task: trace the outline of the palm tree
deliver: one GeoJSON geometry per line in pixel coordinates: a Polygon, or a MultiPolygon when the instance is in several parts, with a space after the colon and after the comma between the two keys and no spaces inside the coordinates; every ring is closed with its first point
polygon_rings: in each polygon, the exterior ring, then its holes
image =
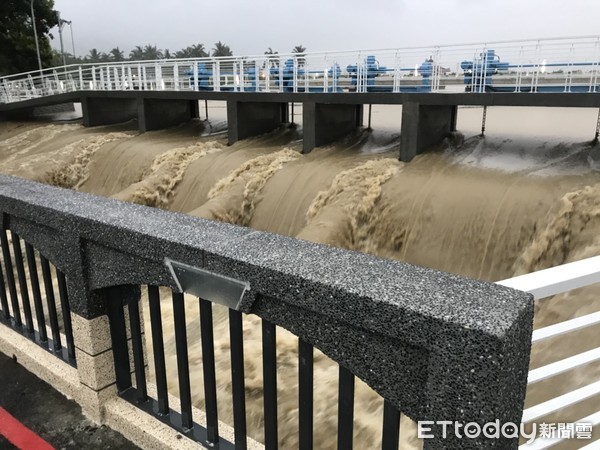
{"type": "Polygon", "coordinates": [[[201,44],[196,44],[185,48],[180,50],[175,53],[176,58],[194,58],[205,57],[209,56],[205,49],[203,44],[199,43],[201,44]]]}
{"type": "Polygon", "coordinates": [[[199,43],[192,46],[191,47],[192,53],[192,57],[208,57],[209,55],[206,51],[204,45],[204,44],[199,43]]]}
{"type": "Polygon", "coordinates": [[[124,53],[123,51],[118,48],[120,47],[116,47],[109,51],[110,60],[115,61],[123,61],[125,60],[124,53]]]}
{"type": "Polygon", "coordinates": [[[162,59],[163,55],[162,50],[158,49],[158,46],[146,45],[143,50],[143,56],[145,60],[153,60],[162,59]]]}
{"type": "Polygon", "coordinates": [[[300,67],[304,66],[305,62],[305,58],[304,58],[306,49],[304,46],[300,45],[296,45],[292,50],[292,54],[293,53],[297,55],[298,64],[300,67]]]}
{"type": "Polygon", "coordinates": [[[301,45],[297,45],[292,49],[292,53],[302,54],[303,53],[307,50],[306,49],[305,47],[301,45]]]}
{"type": "Polygon", "coordinates": [[[164,59],[171,59],[172,57],[171,53],[170,53],[169,49],[165,49],[164,54],[164,59]]]}
{"type": "Polygon", "coordinates": [[[220,41],[218,41],[213,49],[212,55],[213,57],[232,56],[233,54],[229,46],[226,45],[220,41]]]}
{"type": "Polygon", "coordinates": [[[91,62],[100,62],[102,58],[102,56],[100,52],[96,49],[94,48],[90,50],[88,56],[85,58],[87,59],[91,62]]]}
{"type": "Polygon", "coordinates": [[[138,45],[130,52],[129,57],[132,60],[143,60],[144,58],[144,50],[142,47],[138,45]]]}
{"type": "Polygon", "coordinates": [[[265,66],[266,65],[268,61],[270,67],[279,67],[279,58],[274,55],[278,55],[278,51],[273,51],[271,47],[269,47],[267,51],[264,52],[265,55],[268,55],[267,62],[265,62],[265,66]]]}

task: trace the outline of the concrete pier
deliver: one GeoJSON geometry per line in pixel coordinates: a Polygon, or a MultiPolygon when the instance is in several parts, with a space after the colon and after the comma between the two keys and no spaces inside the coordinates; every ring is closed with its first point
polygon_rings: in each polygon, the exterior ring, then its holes
{"type": "Polygon", "coordinates": [[[407,102],[403,104],[402,113],[401,138],[400,160],[404,162],[409,162],[418,154],[422,152],[427,148],[440,142],[451,132],[456,130],[457,110],[457,105],[425,105],[415,102],[407,102]]]}
{"type": "Polygon", "coordinates": [[[227,103],[228,141],[230,145],[239,140],[269,132],[277,128],[283,123],[287,122],[287,103],[265,102],[241,102],[230,99],[227,103]]]}
{"type": "Polygon", "coordinates": [[[362,125],[363,109],[363,105],[349,104],[326,104],[311,102],[305,102],[303,105],[303,153],[307,153],[316,147],[330,143],[343,137],[362,125]]]}
{"type": "Polygon", "coordinates": [[[318,93],[202,91],[187,91],[183,92],[130,90],[126,91],[82,91],[59,94],[0,104],[0,120],[27,120],[35,107],[77,102],[82,102],[83,121],[85,126],[115,124],[139,117],[141,131],[172,126],[198,116],[198,101],[226,101],[230,143],[249,137],[272,131],[282,124],[290,121],[290,107],[291,103],[303,105],[304,153],[309,152],[315,147],[327,144],[343,137],[362,125],[363,105],[403,105],[401,132],[401,149],[399,157],[403,161],[409,161],[427,148],[440,142],[450,133],[456,130],[457,106],[495,106],[600,108],[600,96],[595,92],[583,93],[405,93],[369,92],[365,93],[339,92],[318,93]]]}
{"type": "Polygon", "coordinates": [[[189,121],[194,117],[198,117],[199,114],[197,101],[173,99],[158,99],[140,98],[137,105],[139,130],[142,132],[161,129],[180,124],[189,121]]]}
{"type": "Polygon", "coordinates": [[[84,126],[88,127],[121,123],[138,117],[138,100],[134,98],[98,97],[86,97],[81,98],[83,121],[84,126]]]}

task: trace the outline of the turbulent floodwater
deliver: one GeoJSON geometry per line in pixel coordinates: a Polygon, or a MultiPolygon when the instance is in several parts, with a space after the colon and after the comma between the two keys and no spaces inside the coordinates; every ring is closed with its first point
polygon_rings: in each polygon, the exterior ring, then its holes
{"type": "MultiPolygon", "coordinates": [[[[485,139],[478,136],[481,114],[479,107],[459,110],[459,129],[465,137],[451,140],[405,164],[398,161],[400,107],[380,107],[373,109],[373,132],[359,132],[338,143],[301,155],[301,128],[289,128],[226,146],[224,108],[211,104],[210,118],[167,130],[139,134],[133,124],[85,129],[78,123],[0,123],[0,171],[46,183],[355,250],[491,281],[600,254],[600,148],[588,145],[596,124],[596,110],[490,108],[485,139]]],[[[282,330],[278,334],[280,447],[297,449],[297,339],[282,330]]],[[[315,358],[315,440],[321,448],[335,448],[337,417],[337,366],[317,351],[315,358]]],[[[262,440],[262,380],[260,320],[255,317],[245,317],[246,380],[250,436],[262,440]]],[[[600,310],[600,288],[594,286],[539,302],[534,326],[539,327],[600,310]]],[[[378,448],[381,438],[382,400],[360,381],[356,390],[355,448],[378,448]]],[[[534,345],[531,364],[534,368],[600,345],[599,327],[592,327],[582,332],[534,345]]],[[[215,307],[215,327],[220,420],[231,423],[229,349],[226,312],[215,307]]],[[[528,392],[527,405],[534,404],[599,379],[600,364],[594,364],[533,386],[528,392]]],[[[197,303],[190,299],[186,303],[195,405],[203,407],[202,377],[197,303]]],[[[177,374],[172,327],[172,304],[164,292],[163,311],[170,391],[177,393],[177,374]]],[[[579,419],[597,410],[598,396],[545,420],[560,422],[579,419]]],[[[403,448],[418,447],[408,420],[403,420],[403,448]]]]}

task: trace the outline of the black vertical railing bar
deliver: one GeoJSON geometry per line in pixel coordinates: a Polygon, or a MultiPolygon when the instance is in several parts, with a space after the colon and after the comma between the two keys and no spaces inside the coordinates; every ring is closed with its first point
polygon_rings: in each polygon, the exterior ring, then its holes
{"type": "Polygon", "coordinates": [[[6,230],[2,229],[0,232],[0,237],[6,275],[6,283],[7,283],[10,295],[12,310],[12,315],[15,327],[20,328],[22,327],[22,323],[15,281],[11,257],[6,230]]]}
{"type": "Polygon", "coordinates": [[[0,305],[2,309],[2,316],[6,321],[10,321],[10,313],[8,305],[8,300],[6,292],[6,287],[3,273],[1,265],[0,268],[0,305]]]}
{"type": "Polygon", "coordinates": [[[185,314],[184,295],[181,293],[173,292],[172,297],[177,360],[180,399],[181,411],[182,427],[186,433],[193,429],[193,425],[191,395],[187,338],[185,314]]]}
{"type": "Polygon", "coordinates": [[[13,252],[15,259],[15,265],[19,282],[23,312],[25,319],[26,331],[33,336],[34,330],[33,321],[30,303],[29,293],[29,289],[27,284],[20,238],[16,233],[12,232],[11,235],[12,236],[13,252]]]}
{"type": "Polygon", "coordinates": [[[313,394],[314,381],[313,364],[313,346],[299,338],[298,343],[299,375],[299,450],[313,450],[313,394]]]}
{"type": "Polygon", "coordinates": [[[397,450],[399,445],[400,421],[400,413],[398,409],[385,399],[384,401],[383,423],[382,438],[382,450],[397,450]]]}
{"type": "Polygon", "coordinates": [[[63,318],[64,330],[67,343],[67,350],[68,358],[75,361],[75,349],[71,317],[71,311],[69,301],[66,279],[64,273],[56,268],[55,267],[58,284],[59,296],[61,304],[61,309],[63,318]]]}
{"type": "Polygon", "coordinates": [[[26,242],[25,243],[25,247],[32,290],[32,294],[38,327],[39,338],[42,343],[46,343],[48,339],[47,334],[44,311],[42,303],[41,293],[37,268],[35,252],[32,245],[26,242]]]}
{"type": "Polygon", "coordinates": [[[44,284],[45,288],[47,303],[50,326],[52,334],[54,350],[56,352],[61,351],[62,347],[55,298],[50,266],[48,260],[42,255],[40,255],[40,259],[44,284]]]}
{"type": "Polygon", "coordinates": [[[339,385],[338,408],[338,450],[351,450],[353,447],[353,430],[354,408],[354,388],[355,382],[354,375],[347,369],[340,365],[339,368],[339,385]]]}
{"type": "Polygon", "coordinates": [[[263,319],[262,322],[262,339],[263,361],[264,404],[264,416],[265,450],[276,450],[278,446],[277,407],[277,372],[276,349],[276,329],[275,325],[263,319]]]}
{"type": "Polygon", "coordinates": [[[107,288],[104,292],[107,309],[112,345],[112,349],[115,368],[116,384],[119,393],[123,393],[132,387],[127,339],[127,335],[125,317],[123,304],[123,300],[118,287],[107,288]]]}
{"type": "Polygon", "coordinates": [[[229,314],[230,342],[232,379],[232,390],[233,410],[234,428],[235,444],[236,450],[246,450],[247,444],[246,410],[245,393],[245,375],[244,362],[242,314],[238,311],[230,309],[229,314]]]}
{"type": "Polygon", "coordinates": [[[206,422],[207,434],[207,444],[211,447],[217,445],[219,440],[218,425],[217,398],[214,344],[212,306],[211,302],[203,299],[199,299],[201,341],[202,351],[202,360],[204,380],[206,422]]]}
{"type": "Polygon", "coordinates": [[[160,302],[160,295],[158,286],[148,285],[148,294],[150,315],[152,338],[152,343],[154,359],[156,384],[158,400],[158,414],[162,416],[169,414],[169,406],[167,380],[165,359],[161,313],[160,302]]]}
{"type": "Polygon", "coordinates": [[[144,356],[142,338],[140,318],[139,304],[137,299],[130,301],[128,305],[130,326],[132,342],[132,349],[134,364],[136,384],[136,396],[138,402],[143,402],[147,400],[147,387],[145,371],[144,356]]]}

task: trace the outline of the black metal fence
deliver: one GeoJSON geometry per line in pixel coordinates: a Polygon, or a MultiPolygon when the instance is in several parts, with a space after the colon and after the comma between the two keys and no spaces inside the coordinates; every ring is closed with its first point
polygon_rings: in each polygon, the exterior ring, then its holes
{"type": "MultiPolygon", "coordinates": [[[[233,420],[234,442],[230,442],[220,436],[217,399],[217,375],[215,365],[215,350],[213,330],[213,303],[199,298],[199,318],[204,386],[191,386],[189,371],[200,368],[190,366],[184,293],[171,291],[173,310],[173,330],[176,344],[179,399],[179,407],[176,411],[170,406],[165,356],[164,333],[159,286],[149,285],[147,291],[154,368],[146,368],[142,331],[139,302],[136,295],[124,294],[122,287],[107,289],[112,342],[118,391],[120,396],[208,448],[246,450],[247,444],[246,392],[244,366],[244,337],[241,311],[228,309],[233,420]],[[204,410],[206,425],[201,425],[194,418],[192,402],[192,389],[204,389],[204,410]],[[147,370],[153,370],[156,392],[155,398],[148,394],[147,370]],[[126,309],[129,317],[130,341],[127,336],[126,309]],[[133,378],[131,371],[133,361],[133,378]]],[[[278,449],[277,325],[262,318],[262,373],[263,383],[264,445],[267,450],[278,449]]],[[[298,438],[300,450],[313,449],[314,404],[313,346],[298,337],[298,438]]],[[[337,449],[353,449],[355,376],[352,372],[339,365],[337,449]]],[[[384,404],[381,449],[386,450],[398,450],[401,412],[387,400],[384,404]]]]}
{"type": "Polygon", "coordinates": [[[2,251],[0,277],[0,321],[52,353],[69,364],[76,366],[75,351],[67,286],[65,275],[52,264],[30,244],[21,239],[17,233],[2,228],[0,235],[2,251]],[[55,283],[57,288],[59,301],[57,309],[55,283]],[[40,284],[40,274],[43,282],[43,292],[40,284]]]}

